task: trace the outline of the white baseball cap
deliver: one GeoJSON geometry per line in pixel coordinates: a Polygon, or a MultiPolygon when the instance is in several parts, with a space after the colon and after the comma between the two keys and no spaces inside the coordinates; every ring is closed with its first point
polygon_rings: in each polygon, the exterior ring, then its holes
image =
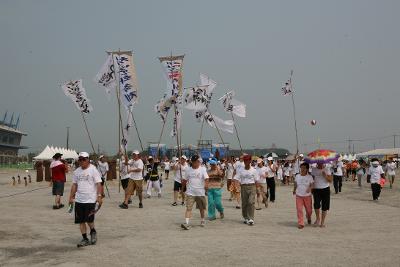
{"type": "Polygon", "coordinates": [[[273,161],[273,157],[268,157],[267,160],[269,161],[273,161]]]}
{"type": "Polygon", "coordinates": [[[180,157],[184,159],[187,160],[187,157],[184,155],[183,155],[180,157]]]}
{"type": "Polygon", "coordinates": [[[153,159],[153,157],[152,156],[148,156],[148,159],[153,159]]]}
{"type": "Polygon", "coordinates": [[[89,154],[86,152],[80,152],[78,156],[79,157],[89,158],[89,154]]]}
{"type": "Polygon", "coordinates": [[[303,154],[299,154],[300,157],[304,157],[304,155],[303,154]]]}
{"type": "Polygon", "coordinates": [[[131,153],[134,154],[139,155],[140,154],[138,150],[135,150],[131,153]]]}

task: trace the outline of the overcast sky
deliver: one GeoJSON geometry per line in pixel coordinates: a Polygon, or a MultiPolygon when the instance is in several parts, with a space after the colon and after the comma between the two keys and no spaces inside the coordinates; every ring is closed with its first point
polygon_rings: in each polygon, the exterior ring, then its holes
{"type": "MultiPolygon", "coordinates": [[[[237,118],[237,124],[244,147],[269,147],[272,143],[295,151],[295,140],[291,99],[281,95],[281,86],[288,78],[290,70],[294,70],[294,86],[300,144],[301,151],[313,149],[316,145],[302,145],[318,142],[336,142],[322,146],[347,152],[346,139],[376,139],[355,143],[355,151],[393,146],[393,137],[378,138],[400,133],[399,107],[400,93],[400,50],[399,17],[400,1],[392,0],[280,1],[215,1],[211,0],[193,1],[56,1],[30,1],[2,0],[0,6],[0,120],[5,111],[24,114],[20,129],[28,133],[22,143],[30,147],[29,151],[40,151],[45,145],[66,146],[66,126],[70,126],[70,146],[80,151],[90,148],[80,115],[72,102],[64,96],[59,84],[65,80],[83,78],[83,84],[95,110],[86,118],[95,144],[108,153],[115,153],[117,149],[117,111],[115,95],[108,101],[104,90],[96,86],[93,79],[106,58],[105,50],[134,50],[141,102],[133,110],[143,142],[157,141],[162,123],[152,109],[165,90],[165,82],[157,57],[173,54],[185,54],[184,71],[184,87],[196,84],[200,72],[205,73],[218,82],[210,110],[223,119],[230,118],[217,103],[217,98],[229,90],[235,90],[237,98],[247,104],[247,119],[237,118]],[[312,118],[318,122],[316,126],[309,125],[312,118]]],[[[185,110],[183,122],[183,143],[197,143],[201,124],[195,122],[190,111],[185,110]]],[[[205,126],[204,138],[219,141],[215,130],[205,126]]],[[[174,144],[174,140],[168,136],[173,123],[169,122],[162,143],[174,144]]],[[[238,147],[235,136],[224,133],[224,139],[234,147],[238,147]]],[[[138,147],[137,137],[135,143],[129,148],[138,147]]]]}

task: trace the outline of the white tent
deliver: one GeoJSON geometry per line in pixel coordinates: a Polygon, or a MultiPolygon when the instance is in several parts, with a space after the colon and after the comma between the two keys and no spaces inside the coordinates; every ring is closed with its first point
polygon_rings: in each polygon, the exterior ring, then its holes
{"type": "Polygon", "coordinates": [[[54,147],[53,146],[49,147],[48,144],[40,154],[33,158],[36,160],[51,160],[54,155],[54,154],[59,153],[63,154],[62,158],[65,159],[78,159],[78,155],[76,151],[74,150],[62,148],[54,147]]]}
{"type": "Polygon", "coordinates": [[[361,153],[357,154],[357,157],[361,157],[376,156],[396,155],[400,155],[400,148],[391,148],[387,149],[377,149],[361,153]]]}

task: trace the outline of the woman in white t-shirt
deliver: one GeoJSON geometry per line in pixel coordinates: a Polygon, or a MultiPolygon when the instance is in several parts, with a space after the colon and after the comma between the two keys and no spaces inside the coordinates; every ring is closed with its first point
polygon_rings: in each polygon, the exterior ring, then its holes
{"type": "Polygon", "coordinates": [[[166,180],[168,180],[169,179],[169,175],[171,163],[169,161],[167,157],[164,162],[163,161],[164,171],[166,176],[166,180]]]}
{"type": "Polygon", "coordinates": [[[293,194],[296,195],[296,204],[298,223],[298,228],[303,230],[304,226],[304,220],[303,207],[305,208],[306,212],[307,223],[311,225],[312,205],[312,200],[311,193],[313,188],[314,182],[313,177],[308,173],[309,167],[309,163],[302,163],[300,166],[300,173],[296,175],[295,179],[294,184],[293,194]]]}
{"type": "Polygon", "coordinates": [[[229,201],[232,201],[233,197],[233,194],[231,188],[232,180],[234,171],[234,167],[233,165],[234,161],[234,157],[232,157],[228,160],[227,165],[227,169],[226,173],[227,181],[227,189],[230,193],[230,196],[229,201]]]}
{"type": "Polygon", "coordinates": [[[390,185],[390,187],[391,189],[394,182],[395,176],[396,163],[392,161],[394,160],[389,160],[389,161],[386,166],[387,170],[387,175],[390,185]]]}
{"type": "Polygon", "coordinates": [[[316,168],[313,168],[311,174],[314,179],[314,187],[313,191],[314,201],[314,208],[316,216],[316,220],[313,225],[315,226],[325,227],[325,221],[327,213],[330,207],[330,184],[333,180],[330,168],[324,165],[326,164],[318,163],[316,168]],[[322,207],[322,216],[320,216],[320,210],[322,207]]]}

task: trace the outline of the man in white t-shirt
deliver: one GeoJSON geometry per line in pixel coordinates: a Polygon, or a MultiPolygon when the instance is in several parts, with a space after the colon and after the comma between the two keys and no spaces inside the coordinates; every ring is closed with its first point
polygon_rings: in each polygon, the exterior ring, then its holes
{"type": "Polygon", "coordinates": [[[183,206],[184,205],[185,197],[185,189],[183,184],[182,183],[182,178],[183,178],[188,167],[189,167],[187,163],[187,157],[184,155],[182,155],[179,162],[170,167],[174,170],[174,201],[171,206],[177,206],[177,204],[179,193],[181,194],[181,198],[182,200],[181,205],[183,206]]]}
{"type": "Polygon", "coordinates": [[[335,192],[335,194],[339,194],[337,193],[341,192],[342,184],[344,169],[344,165],[342,161],[340,160],[339,160],[333,164],[333,180],[335,192]]]}
{"type": "MultiPolygon", "coordinates": [[[[128,174],[129,166],[132,164],[132,160],[129,160],[127,155],[125,155],[121,157],[119,164],[120,177],[121,181],[121,185],[126,195],[130,176],[129,172],[128,174]]],[[[128,201],[128,205],[132,203],[131,196],[128,201]]]]}
{"type": "Polygon", "coordinates": [[[169,175],[171,163],[170,163],[168,158],[166,158],[164,162],[163,161],[164,171],[166,176],[166,180],[170,179],[169,178],[169,175]]]}
{"type": "Polygon", "coordinates": [[[313,187],[314,181],[313,177],[309,173],[309,164],[304,162],[300,166],[300,173],[296,175],[295,179],[294,184],[293,194],[296,195],[296,204],[298,223],[298,228],[303,230],[304,226],[304,222],[303,207],[304,207],[306,211],[307,223],[311,225],[312,205],[312,199],[311,194],[313,187]]]}
{"type": "Polygon", "coordinates": [[[325,221],[327,213],[330,208],[330,184],[333,180],[331,172],[329,167],[322,163],[318,163],[316,167],[312,169],[311,175],[313,176],[314,180],[314,187],[313,191],[314,201],[314,208],[316,216],[316,220],[313,225],[315,226],[325,227],[325,221]],[[320,211],[322,208],[322,216],[320,216],[320,211]]]}
{"type": "Polygon", "coordinates": [[[268,200],[266,195],[267,189],[266,181],[267,173],[267,169],[264,165],[264,161],[260,158],[258,159],[257,160],[257,165],[256,169],[260,178],[259,181],[256,186],[257,200],[257,206],[256,210],[261,210],[261,203],[263,203],[267,209],[268,207],[268,200]]]}
{"type": "Polygon", "coordinates": [[[381,191],[381,186],[380,181],[381,179],[385,179],[385,174],[381,165],[380,164],[378,159],[371,159],[371,166],[368,168],[367,173],[367,181],[370,181],[373,199],[375,201],[379,200],[379,198],[381,191]]]}
{"type": "Polygon", "coordinates": [[[244,223],[250,225],[250,226],[254,225],[254,211],[255,207],[256,187],[256,183],[259,183],[260,178],[258,173],[256,169],[251,166],[251,155],[247,154],[243,156],[243,160],[245,165],[242,169],[241,167],[236,174],[235,179],[239,181],[241,185],[242,214],[244,221],[244,223]]]}
{"type": "Polygon", "coordinates": [[[234,158],[233,156],[229,159],[228,159],[226,167],[227,171],[226,170],[227,186],[227,190],[230,192],[230,196],[229,201],[232,201],[233,197],[232,189],[231,187],[234,170],[234,165],[233,167],[234,162],[234,158]]]}
{"type": "Polygon", "coordinates": [[[198,155],[193,155],[191,159],[192,166],[187,168],[184,173],[182,183],[186,183],[186,202],[185,223],[181,224],[181,227],[185,230],[189,230],[191,226],[190,225],[190,219],[192,216],[192,209],[195,202],[197,207],[200,211],[201,221],[201,226],[205,227],[205,212],[207,204],[206,202],[205,193],[207,189],[206,186],[206,181],[209,177],[205,168],[201,167],[198,155]]]}
{"type": "Polygon", "coordinates": [[[390,188],[392,188],[395,178],[396,163],[391,159],[387,164],[386,166],[387,170],[387,177],[389,181],[390,185],[390,188]]]}
{"type": "Polygon", "coordinates": [[[96,203],[98,203],[99,207],[102,205],[101,182],[101,178],[100,174],[94,165],[90,164],[88,152],[80,152],[78,160],[80,167],[75,170],[73,174],[72,183],[69,200],[71,206],[75,200],[75,224],[79,224],[81,233],[83,238],[77,245],[79,247],[96,244],[97,238],[94,222],[96,210],[96,203]],[[87,229],[86,224],[89,226],[91,239],[89,243],[87,236],[87,229]]]}
{"type": "Polygon", "coordinates": [[[234,171],[232,176],[233,178],[231,182],[231,190],[230,190],[233,196],[233,197],[236,201],[236,209],[240,209],[241,203],[241,186],[239,181],[235,178],[240,169],[244,168],[243,155],[239,157],[241,158],[236,158],[236,160],[233,164],[234,171]]]}
{"type": "Polygon", "coordinates": [[[100,172],[102,181],[101,186],[102,184],[102,192],[103,198],[105,197],[104,190],[104,186],[106,182],[107,176],[109,170],[109,166],[104,155],[100,155],[98,163],[98,171],[100,172]]]}
{"type": "Polygon", "coordinates": [[[132,153],[132,160],[130,165],[129,166],[128,172],[130,176],[127,187],[124,200],[124,202],[118,206],[123,209],[128,209],[128,204],[130,197],[134,194],[135,190],[139,200],[139,208],[143,208],[143,204],[142,201],[143,197],[142,193],[143,189],[143,174],[144,164],[140,157],[140,154],[138,150],[134,150],[132,153]]]}

